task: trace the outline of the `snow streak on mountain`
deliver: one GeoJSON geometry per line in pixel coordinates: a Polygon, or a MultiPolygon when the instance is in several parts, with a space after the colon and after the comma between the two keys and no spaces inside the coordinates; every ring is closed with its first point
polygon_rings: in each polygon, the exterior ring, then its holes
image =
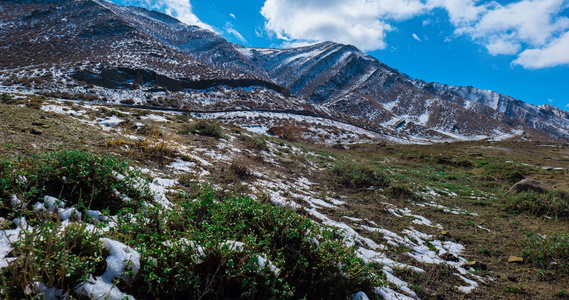
{"type": "Polygon", "coordinates": [[[167,15],[141,8],[120,6],[101,0],[2,0],[0,12],[0,79],[5,87],[27,89],[46,93],[83,91],[90,94],[94,99],[183,109],[293,111],[351,124],[378,134],[404,141],[443,141],[515,137],[545,137],[569,140],[569,113],[549,105],[537,106],[491,91],[426,82],[411,78],[351,46],[328,42],[294,49],[258,49],[232,44],[211,31],[186,25],[167,15]],[[216,94],[216,101],[204,100],[204,89],[224,87],[224,94],[216,94]]]}

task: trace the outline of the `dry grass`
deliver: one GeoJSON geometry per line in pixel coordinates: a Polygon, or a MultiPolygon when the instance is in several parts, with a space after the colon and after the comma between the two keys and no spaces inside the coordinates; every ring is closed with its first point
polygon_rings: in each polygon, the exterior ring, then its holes
{"type": "Polygon", "coordinates": [[[292,123],[285,123],[285,124],[273,127],[269,129],[269,133],[277,137],[293,142],[300,141],[303,137],[304,129],[292,123]]]}

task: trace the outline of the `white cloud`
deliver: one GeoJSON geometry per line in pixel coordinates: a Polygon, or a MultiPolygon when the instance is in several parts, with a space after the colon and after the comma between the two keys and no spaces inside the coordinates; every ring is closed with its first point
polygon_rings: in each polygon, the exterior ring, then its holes
{"type": "Polygon", "coordinates": [[[241,33],[234,29],[232,24],[228,22],[225,27],[224,30],[225,28],[226,33],[233,36],[238,39],[241,43],[246,44],[249,42],[243,37],[241,33]]]}
{"type": "Polygon", "coordinates": [[[439,7],[447,10],[452,24],[457,27],[455,33],[459,35],[467,35],[477,42],[485,46],[492,55],[504,54],[517,54],[525,46],[542,46],[549,42],[557,34],[569,28],[569,18],[559,16],[560,12],[567,8],[567,0],[523,0],[503,6],[495,2],[488,2],[477,6],[475,0],[429,0],[428,5],[431,8],[439,7]]]}
{"type": "Polygon", "coordinates": [[[265,26],[268,32],[273,33],[279,39],[291,42],[311,42],[332,41],[354,45],[363,50],[371,50],[384,49],[386,45],[385,41],[386,33],[395,29],[388,22],[392,20],[404,20],[422,14],[426,7],[422,0],[267,0],[260,11],[266,20],[265,26]]]}
{"type": "Polygon", "coordinates": [[[152,10],[161,11],[177,19],[186,24],[191,25],[195,25],[208,30],[215,31],[212,26],[203,22],[194,14],[192,10],[192,6],[189,0],[156,0],[158,1],[150,0],[126,0],[126,4],[130,5],[134,5],[146,8],[152,10]]]}
{"type": "Polygon", "coordinates": [[[549,104],[550,103],[553,103],[555,101],[552,99],[548,99],[549,104]]]}
{"type": "Polygon", "coordinates": [[[569,18],[560,15],[569,5],[569,0],[522,0],[505,5],[492,1],[487,1],[478,5],[479,1],[473,0],[428,0],[427,6],[431,9],[440,8],[447,10],[451,23],[456,27],[455,35],[464,35],[469,37],[475,42],[484,46],[491,55],[519,55],[513,64],[532,69],[548,67],[568,63],[569,50],[567,50],[569,23],[569,18]]]}
{"type": "Polygon", "coordinates": [[[412,36],[414,39],[420,42],[422,42],[422,40],[418,37],[416,33],[413,33],[412,36]]]}
{"type": "Polygon", "coordinates": [[[569,32],[565,32],[565,33],[544,47],[537,49],[528,49],[519,54],[517,59],[512,62],[513,65],[519,65],[527,69],[535,69],[551,67],[561,65],[569,65],[569,32]]]}
{"type": "Polygon", "coordinates": [[[500,37],[497,38],[493,38],[487,42],[486,47],[490,54],[495,56],[500,54],[507,55],[514,55],[520,52],[521,46],[520,44],[507,39],[500,37]]]}
{"type": "Polygon", "coordinates": [[[231,18],[236,19],[236,16],[232,13],[230,13],[230,17],[233,17],[231,18]]]}
{"type": "Polygon", "coordinates": [[[486,9],[486,5],[476,6],[476,0],[427,0],[427,6],[429,9],[442,8],[447,10],[450,19],[452,23],[456,26],[460,26],[471,22],[479,18],[479,17],[486,9]]]}

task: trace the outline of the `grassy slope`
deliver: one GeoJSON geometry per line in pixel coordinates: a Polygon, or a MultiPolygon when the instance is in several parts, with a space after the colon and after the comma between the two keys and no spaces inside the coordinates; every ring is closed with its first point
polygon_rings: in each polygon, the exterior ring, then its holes
{"type": "MultiPolygon", "coordinates": [[[[132,159],[134,164],[160,171],[179,181],[179,189],[191,192],[196,180],[208,181],[231,194],[256,194],[261,198],[269,193],[252,184],[255,170],[263,170],[264,174],[291,181],[302,176],[313,182],[311,192],[325,199],[329,197],[340,198],[346,203],[337,209],[322,209],[330,218],[342,221],[357,229],[357,224],[343,217],[367,219],[384,228],[398,232],[411,226],[438,239],[456,241],[466,246],[464,257],[487,264],[489,270],[473,272],[492,277],[494,281],[466,295],[456,291],[457,282],[452,270],[439,265],[430,265],[413,261],[404,247],[389,247],[387,257],[421,267],[428,272],[420,275],[407,269],[395,270],[395,274],[409,283],[411,288],[424,300],[438,297],[476,299],[548,299],[564,296],[569,280],[568,272],[559,265],[550,265],[547,259],[544,263],[510,264],[506,261],[510,255],[522,255],[527,246],[524,242],[528,235],[537,233],[549,236],[557,232],[566,234],[569,223],[565,218],[553,218],[507,209],[502,200],[512,196],[504,194],[508,187],[521,176],[540,180],[560,190],[569,191],[566,172],[569,165],[569,151],[566,146],[543,147],[537,142],[472,142],[424,146],[402,145],[355,145],[345,150],[250,136],[237,128],[224,126],[223,132],[235,138],[233,145],[243,152],[237,153],[230,148],[219,150],[230,158],[210,161],[211,165],[201,165],[210,175],[169,173],[163,166],[177,156],[200,164],[190,153],[181,153],[170,146],[174,143],[184,145],[197,154],[204,149],[220,149],[220,142],[214,137],[178,133],[190,121],[168,115],[168,124],[143,120],[152,130],[146,132],[136,131],[129,126],[124,126],[130,134],[142,136],[146,143],[128,138],[125,134],[108,133],[65,116],[13,105],[0,104],[0,152],[8,156],[31,154],[63,147],[87,150],[132,159]],[[361,165],[363,169],[381,170],[390,181],[390,187],[369,189],[357,185],[343,184],[346,180],[333,171],[339,160],[361,165]],[[399,218],[388,212],[386,202],[401,208],[408,207],[449,231],[449,236],[440,236],[440,229],[411,223],[413,218],[399,218]],[[432,201],[450,208],[457,208],[478,214],[453,214],[434,207],[413,205],[413,202],[426,203],[432,201]],[[275,155],[274,164],[263,158],[267,149],[275,155]],[[34,126],[42,126],[42,135],[29,133],[34,126]],[[562,170],[546,170],[543,166],[565,168],[562,170]],[[165,139],[171,142],[161,144],[156,141],[165,139]]],[[[132,111],[125,125],[131,125],[139,121],[147,112],[132,111]]],[[[114,114],[106,110],[96,109],[89,114],[91,118],[114,114]]],[[[381,235],[360,232],[379,243],[387,244],[381,235]]],[[[278,192],[285,197],[297,191],[284,188],[278,192]]]]}

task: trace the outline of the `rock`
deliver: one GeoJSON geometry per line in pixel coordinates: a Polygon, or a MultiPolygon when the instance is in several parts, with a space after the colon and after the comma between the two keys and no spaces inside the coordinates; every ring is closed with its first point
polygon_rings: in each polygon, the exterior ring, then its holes
{"type": "Polygon", "coordinates": [[[36,135],[40,135],[44,132],[42,130],[34,128],[32,128],[31,131],[31,133],[36,135]]]}
{"type": "Polygon", "coordinates": [[[42,125],[42,128],[46,128],[44,129],[50,128],[50,125],[46,124],[42,125]]]}
{"type": "Polygon", "coordinates": [[[466,263],[466,265],[472,268],[479,270],[487,270],[487,265],[484,264],[478,261],[470,261],[466,263]]]}
{"type": "Polygon", "coordinates": [[[508,274],[507,279],[513,282],[518,282],[518,279],[516,277],[509,275],[508,274]]]}
{"type": "Polygon", "coordinates": [[[523,257],[514,256],[510,256],[508,260],[508,263],[524,263],[524,261],[523,257]]]}
{"type": "Polygon", "coordinates": [[[547,185],[540,182],[536,180],[526,179],[524,179],[512,186],[509,190],[510,193],[517,193],[531,191],[542,193],[548,192],[551,188],[547,185]]]}
{"type": "Polygon", "coordinates": [[[7,133],[12,135],[17,133],[13,130],[8,130],[7,133]]]}
{"type": "Polygon", "coordinates": [[[448,261],[457,262],[460,260],[450,252],[445,252],[445,253],[440,255],[439,257],[444,260],[448,261]]]}

